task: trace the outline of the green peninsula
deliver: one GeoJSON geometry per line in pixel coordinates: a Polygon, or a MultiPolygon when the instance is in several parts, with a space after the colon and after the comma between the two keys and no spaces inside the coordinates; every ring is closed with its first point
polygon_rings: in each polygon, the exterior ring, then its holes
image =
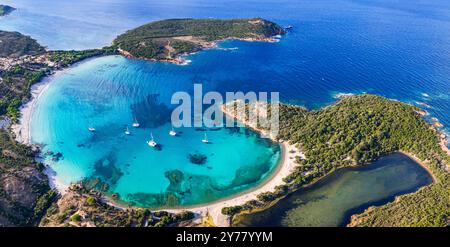
{"type": "Polygon", "coordinates": [[[204,48],[213,47],[217,41],[228,39],[252,40],[257,41],[273,41],[273,36],[284,34],[285,30],[275,23],[259,18],[254,18],[250,19],[229,19],[225,20],[211,19],[172,19],[153,22],[128,31],[114,39],[113,44],[122,54],[130,57],[180,63],[179,55],[194,52],[204,48]]]}
{"type": "Polygon", "coordinates": [[[361,215],[353,217],[350,226],[449,226],[450,206],[450,157],[440,144],[440,133],[422,118],[423,112],[418,108],[413,106],[374,95],[365,94],[347,97],[332,105],[315,111],[309,111],[301,107],[290,105],[280,105],[280,132],[277,138],[297,145],[307,158],[297,158],[298,167],[285,179],[285,185],[281,185],[273,192],[269,192],[258,195],[258,200],[252,201],[240,206],[224,208],[222,212],[229,215],[237,215],[234,219],[238,224],[240,212],[246,214],[269,207],[288,194],[298,189],[312,184],[336,170],[341,168],[366,165],[382,156],[399,151],[419,160],[435,179],[434,183],[424,187],[413,193],[400,196],[394,202],[378,207],[372,207],[361,215]]]}
{"type": "Polygon", "coordinates": [[[0,31],[0,57],[15,57],[15,58],[26,55],[37,55],[45,52],[45,48],[40,45],[37,41],[28,36],[23,35],[17,32],[0,31]]]}
{"type": "Polygon", "coordinates": [[[43,77],[74,63],[90,57],[101,55],[113,54],[115,52],[107,48],[78,51],[48,51],[35,40],[28,36],[15,32],[0,31],[0,115],[6,115],[14,122],[18,119],[19,115],[18,107],[30,99],[30,89],[33,84],[40,81],[43,77]]]}
{"type": "Polygon", "coordinates": [[[15,10],[16,10],[16,9],[10,6],[6,5],[1,5],[0,3],[0,16],[4,16],[9,14],[15,10]]]}

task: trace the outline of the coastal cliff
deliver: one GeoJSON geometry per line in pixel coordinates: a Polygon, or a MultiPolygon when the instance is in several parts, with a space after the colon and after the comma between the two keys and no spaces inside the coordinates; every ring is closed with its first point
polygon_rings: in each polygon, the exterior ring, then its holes
{"type": "Polygon", "coordinates": [[[217,41],[228,39],[234,39],[252,41],[265,41],[269,42],[274,41],[273,36],[285,34],[285,30],[281,27],[274,23],[260,18],[254,18],[250,19],[231,19],[227,20],[209,19],[172,19],[159,21],[150,23],[128,31],[116,38],[113,42],[113,46],[117,48],[119,52],[125,56],[134,58],[179,63],[183,62],[180,55],[197,51],[206,48],[214,47],[217,41]]]}

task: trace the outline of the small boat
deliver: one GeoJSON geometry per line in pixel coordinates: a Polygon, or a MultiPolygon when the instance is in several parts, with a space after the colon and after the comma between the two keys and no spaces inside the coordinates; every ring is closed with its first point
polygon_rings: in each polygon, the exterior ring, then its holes
{"type": "Polygon", "coordinates": [[[174,130],[173,126],[172,128],[169,132],[169,135],[172,136],[176,136],[177,134],[178,133],[174,130]]]}
{"type": "Polygon", "coordinates": [[[131,125],[135,128],[141,127],[140,126],[140,125],[135,117],[134,121],[135,120],[133,124],[131,125]]]}
{"type": "Polygon", "coordinates": [[[209,143],[209,141],[205,132],[204,139],[202,139],[202,142],[205,143],[209,143]]]}
{"type": "Polygon", "coordinates": [[[151,147],[156,147],[157,145],[157,144],[154,140],[152,132],[151,134],[151,140],[147,141],[147,144],[151,147]]]}
{"type": "Polygon", "coordinates": [[[125,132],[126,135],[130,135],[131,134],[128,128],[128,127],[127,125],[125,132]]]}
{"type": "Polygon", "coordinates": [[[292,29],[294,27],[291,25],[289,25],[284,28],[286,29],[289,30],[287,29],[292,29]]]}
{"type": "Polygon", "coordinates": [[[91,132],[95,132],[97,130],[95,128],[91,127],[90,127],[87,129],[91,132]]]}

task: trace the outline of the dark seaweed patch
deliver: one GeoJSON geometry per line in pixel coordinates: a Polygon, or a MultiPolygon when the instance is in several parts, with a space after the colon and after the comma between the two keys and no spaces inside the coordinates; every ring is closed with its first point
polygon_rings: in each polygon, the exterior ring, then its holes
{"type": "Polygon", "coordinates": [[[144,207],[153,207],[166,206],[170,207],[177,206],[181,204],[181,200],[179,196],[172,192],[164,192],[162,193],[140,193],[128,194],[127,199],[127,201],[129,201],[134,205],[138,205],[144,207]]]}
{"type": "Polygon", "coordinates": [[[177,192],[181,191],[182,189],[182,185],[184,177],[184,175],[182,171],[178,170],[173,170],[169,171],[166,171],[164,175],[169,180],[170,184],[168,188],[167,189],[168,191],[177,192]]]}
{"type": "Polygon", "coordinates": [[[203,154],[199,153],[193,153],[195,154],[190,154],[188,155],[188,159],[189,159],[191,163],[198,165],[202,165],[206,163],[207,161],[207,156],[203,154]]]}
{"type": "Polygon", "coordinates": [[[93,177],[99,177],[110,184],[111,185],[115,185],[120,178],[124,175],[122,171],[117,167],[116,160],[116,156],[111,153],[108,155],[100,159],[94,163],[94,170],[93,177]]]}
{"type": "Polygon", "coordinates": [[[170,117],[171,113],[170,109],[164,104],[159,102],[159,95],[155,94],[149,94],[145,99],[130,106],[132,111],[133,116],[135,117],[143,128],[155,128],[161,126],[170,121],[170,117]]]}

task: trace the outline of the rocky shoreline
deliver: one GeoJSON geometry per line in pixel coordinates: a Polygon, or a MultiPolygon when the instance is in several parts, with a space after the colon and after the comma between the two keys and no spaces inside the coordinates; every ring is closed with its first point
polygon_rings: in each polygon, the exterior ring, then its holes
{"type": "Polygon", "coordinates": [[[227,38],[218,40],[210,42],[205,42],[201,43],[201,47],[177,55],[173,59],[172,57],[160,58],[148,58],[140,56],[137,57],[133,55],[128,51],[124,50],[120,48],[117,49],[118,53],[127,58],[132,59],[144,60],[148,61],[157,62],[170,63],[178,65],[186,65],[188,61],[182,57],[197,53],[198,52],[204,50],[218,47],[218,43],[230,40],[237,40],[251,42],[262,42],[275,43],[279,41],[273,37],[265,38],[243,38],[229,37],[227,38]]]}

